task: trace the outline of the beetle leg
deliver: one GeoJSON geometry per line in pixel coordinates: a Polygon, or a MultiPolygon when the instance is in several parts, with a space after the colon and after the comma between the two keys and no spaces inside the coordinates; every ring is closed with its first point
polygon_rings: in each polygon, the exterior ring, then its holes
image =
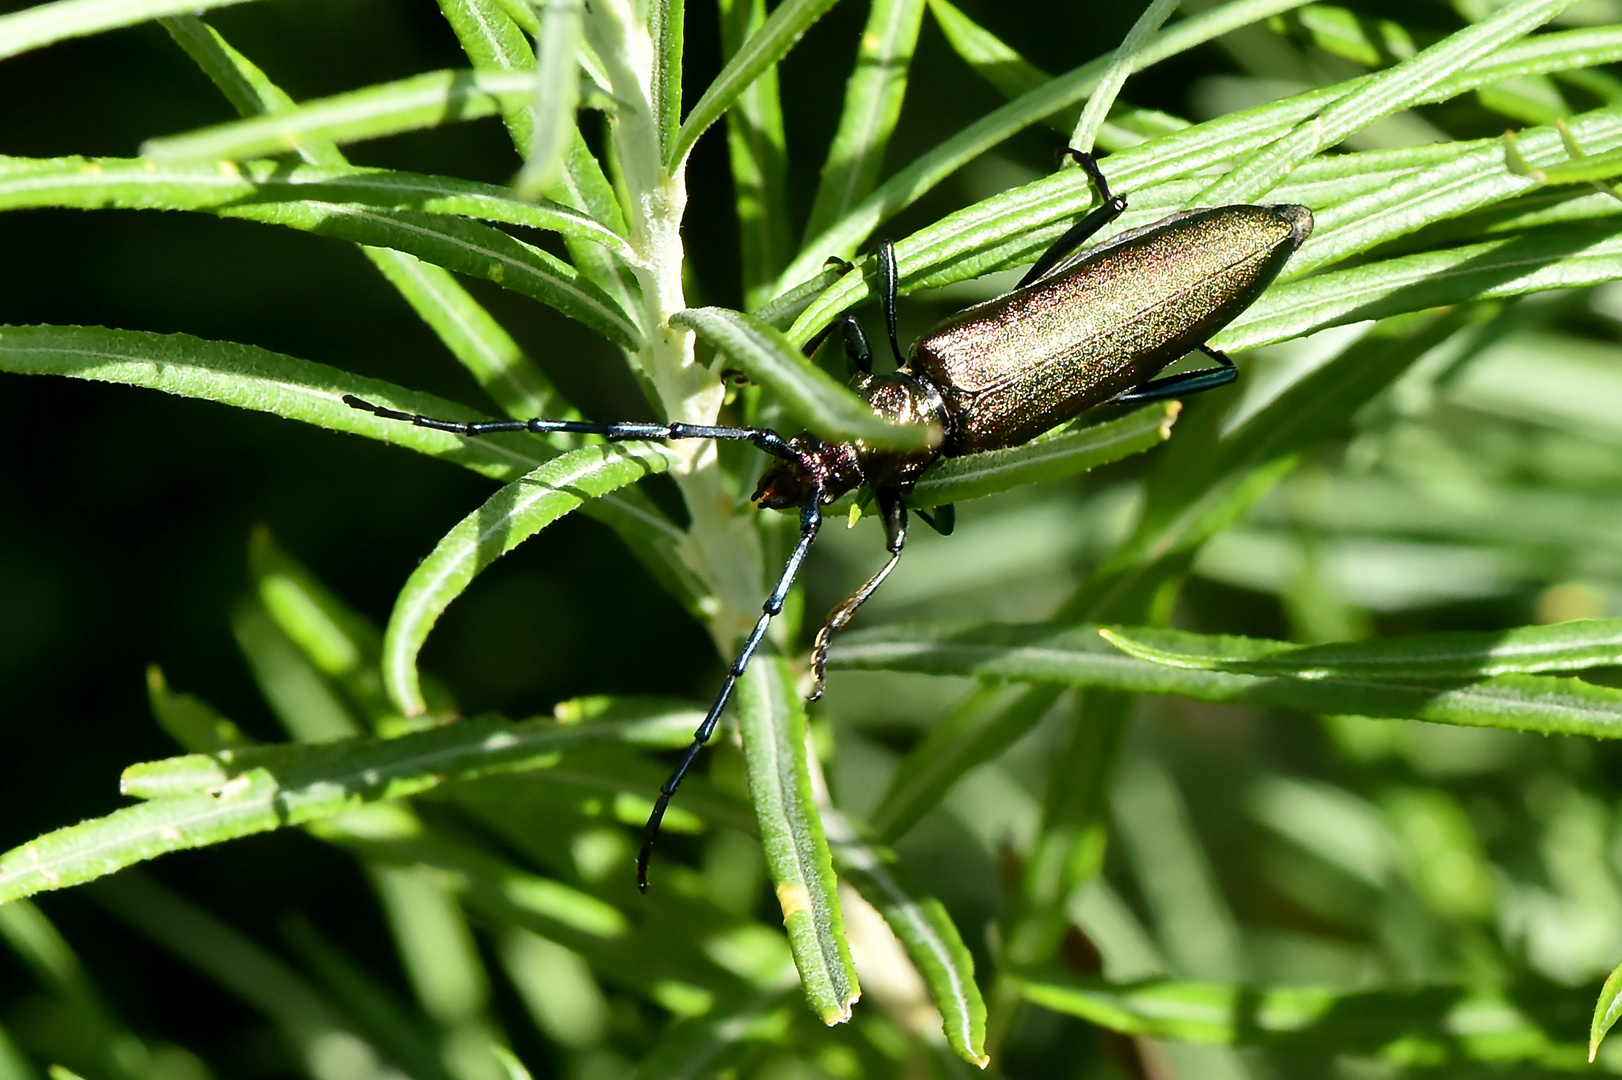
{"type": "Polygon", "coordinates": [[[693,739],[673,772],[663,785],[644,828],[643,841],[637,860],[637,882],[640,890],[646,892],[648,862],[663,817],[674,794],[703,747],[712,736],[732,692],[765,635],[772,619],[780,613],[803,561],[820,528],[822,488],[818,486],[812,489],[801,509],[800,518],[800,537],[785,566],[776,585],[762,607],[762,612],[753,629],[729,667],[724,681],[705,718],[695,731],[693,739]]]}
{"type": "Polygon", "coordinates": [[[942,536],[950,536],[955,528],[955,506],[951,504],[945,504],[935,507],[933,514],[920,509],[913,510],[933,531],[942,536]]]}
{"type": "Polygon", "coordinates": [[[876,496],[882,515],[886,532],[886,547],[891,556],[886,563],[855,592],[830,612],[827,620],[816,636],[812,653],[811,666],[814,682],[807,700],[812,703],[820,698],[825,688],[827,655],[833,633],[847,625],[857,610],[878,588],[898,563],[905,541],[908,512],[900,494],[893,489],[881,489],[876,496]]]}
{"type": "Polygon", "coordinates": [[[871,346],[859,321],[847,311],[836,320],[841,326],[845,355],[853,374],[871,374],[873,361],[871,346]]]}
{"type": "Polygon", "coordinates": [[[897,327],[898,283],[899,279],[893,242],[886,239],[880,243],[877,255],[882,292],[881,302],[892,352],[898,368],[906,365],[898,342],[897,327]]]}
{"type": "Polygon", "coordinates": [[[1237,369],[1227,354],[1203,344],[1200,349],[1218,362],[1220,366],[1200,369],[1155,379],[1114,397],[1108,404],[1138,404],[1187,396],[1232,383],[1237,377],[1237,369]]]}
{"type": "Polygon", "coordinates": [[[1091,154],[1067,148],[1066,154],[1078,163],[1087,174],[1102,203],[1059,238],[1031,267],[1015,288],[1022,288],[1034,284],[1063,270],[1083,243],[1124,212],[1128,205],[1126,198],[1113,195],[1102,172],[1091,154]]]}

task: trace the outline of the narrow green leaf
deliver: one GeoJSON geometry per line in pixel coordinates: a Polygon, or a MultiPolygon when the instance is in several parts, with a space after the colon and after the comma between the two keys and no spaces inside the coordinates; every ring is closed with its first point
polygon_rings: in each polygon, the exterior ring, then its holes
{"type": "Polygon", "coordinates": [[[215,759],[206,755],[198,754],[152,762],[138,763],[126,768],[120,779],[120,793],[130,797],[149,801],[221,788],[230,778],[229,772],[215,759]]]}
{"type": "Polygon", "coordinates": [[[737,704],[751,795],[754,802],[766,857],[804,993],[813,1010],[829,1026],[848,1020],[860,990],[846,938],[832,860],[818,808],[813,800],[807,760],[806,718],[785,661],[773,655],[757,655],[739,682],[737,704]]]}
{"type": "Polygon", "coordinates": [[[1175,401],[1156,404],[1106,422],[1030,442],[1018,447],[940,460],[928,469],[907,500],[909,505],[927,508],[981,497],[1031,483],[1046,482],[1085,472],[1099,466],[1151,448],[1168,439],[1182,405],[1175,401]]]}
{"type": "Polygon", "coordinates": [[[1474,680],[1442,677],[1414,679],[1328,673],[1310,680],[1168,667],[1120,654],[1105,655],[1110,647],[1093,626],[1058,629],[1042,625],[962,625],[887,626],[838,638],[830,654],[830,668],[903,671],[1082,687],[1095,686],[1141,693],[1171,693],[1204,701],[1285,707],[1323,714],[1348,714],[1390,719],[1417,719],[1457,725],[1622,738],[1622,690],[1565,677],[1512,674],[1474,680]]]}
{"type": "MultiPolygon", "coordinates": [[[[1031,63],[995,35],[970,19],[946,0],[928,0],[937,23],[958,56],[1007,99],[1011,101],[1048,83],[1053,78],[1046,71],[1031,63]]],[[[1188,122],[1165,113],[1122,106],[1115,100],[1114,120],[1104,120],[1097,130],[1097,145],[1109,150],[1118,150],[1189,126],[1188,122]]],[[[1040,122],[1076,145],[1073,136],[1081,112],[1073,104],[1041,118],[1040,122]]]]}
{"type": "Polygon", "coordinates": [[[1053,705],[1058,694],[1039,695],[990,683],[980,686],[930,728],[921,743],[902,760],[871,819],[875,831],[885,842],[894,843],[940,802],[952,785],[967,771],[997,757],[1037,723],[1053,705]]]}
{"type": "MultiPolygon", "coordinates": [[[[25,900],[0,905],[0,937],[16,959],[26,966],[35,980],[62,1008],[86,1043],[87,1056],[109,1076],[128,1076],[131,1060],[149,1061],[149,1049],[108,1006],[105,996],[70,943],[37,905],[25,900]]],[[[19,1080],[37,1076],[30,1065],[28,1071],[15,1074],[19,1080]]]]}
{"type": "MultiPolygon", "coordinates": [[[[1450,217],[1458,217],[1475,209],[1508,199],[1532,189],[1538,181],[1499,167],[1501,143],[1488,142],[1456,147],[1456,154],[1447,162],[1390,180],[1365,194],[1346,200],[1315,214],[1316,224],[1308,248],[1292,261],[1287,271],[1292,278],[1450,217]]],[[[1622,118],[1610,112],[1587,114],[1578,125],[1587,137],[1609,140],[1622,136],[1622,118]]],[[[1559,155],[1559,136],[1551,127],[1526,131],[1522,146],[1528,154],[1542,159],[1559,155]]]]}
{"type": "MultiPolygon", "coordinates": [[[[569,417],[552,387],[495,320],[447,271],[401,252],[363,246],[363,252],[491,395],[512,415],[569,417]]],[[[163,20],[166,28],[244,116],[296,108],[296,103],[223,39],[218,32],[194,16],[163,20]]],[[[308,163],[347,171],[350,165],[336,146],[328,142],[305,140],[299,145],[300,156],[308,163]]],[[[601,227],[584,215],[569,215],[589,223],[588,234],[601,227]]],[[[446,0],[454,12],[467,11],[455,0],[446,0]]],[[[505,19],[499,12],[486,12],[492,22],[505,19]]],[[[562,440],[552,440],[563,449],[569,444],[562,440]]],[[[596,252],[594,241],[582,245],[596,252]]]]}
{"type": "Polygon", "coordinates": [[[1051,81],[1051,76],[1027,61],[1020,54],[946,0],[928,0],[930,11],[954,52],[978,74],[1007,98],[1014,99],[1051,81]]]}
{"type": "Polygon", "coordinates": [[[1553,19],[1577,0],[1515,0],[1483,20],[1445,38],[1406,61],[1370,77],[1358,90],[1325,109],[1321,114],[1274,145],[1258,153],[1207,188],[1200,198],[1200,204],[1213,205],[1252,201],[1275,185],[1297,162],[1335,145],[1375,121],[1422,101],[1434,86],[1500,47],[1553,19]]]}
{"type": "MultiPolygon", "coordinates": [[[[1568,994],[1544,985],[1505,997],[1457,986],[1365,991],[1313,986],[1258,988],[1152,979],[1135,983],[1110,983],[1101,979],[1046,973],[1019,978],[1025,997],[1039,1005],[1131,1035],[1187,1042],[1271,1046],[1309,1052],[1376,1050],[1393,1043],[1420,1041],[1476,1061],[1511,1061],[1537,1057],[1551,1048],[1552,1034],[1513,1002],[1541,999],[1536,1012],[1560,1016],[1568,994]]],[[[1409,1046],[1403,1057],[1425,1051],[1409,1046]]]]}
{"type": "Polygon", "coordinates": [[[780,1041],[789,1031],[791,1018],[783,990],[764,990],[741,994],[736,1001],[721,1002],[702,1016],[685,1019],[670,1027],[641,1060],[634,1075],[635,1080],[692,1080],[719,1075],[753,1043],[770,1043],[780,1041]]]}
{"type": "Polygon", "coordinates": [[[974,979],[974,961],[942,903],[932,896],[922,893],[902,868],[894,851],[861,839],[853,825],[841,813],[825,808],[822,815],[835,865],[841,875],[885,918],[925,981],[942,1018],[942,1030],[951,1049],[969,1063],[985,1069],[990,1060],[985,1051],[986,1007],[974,979]]]}
{"type": "Polygon", "coordinates": [[[193,13],[243,2],[243,0],[56,0],[0,16],[0,59],[73,38],[92,35],[107,30],[136,24],[172,15],[193,13]]]}
{"type": "MultiPolygon", "coordinates": [[[[897,244],[905,268],[902,290],[963,280],[989,271],[1027,263],[1089,208],[1093,197],[1090,186],[1072,170],[1063,171],[948,215],[897,244]]],[[[1296,125],[1355,91],[1366,80],[1357,79],[1224,116],[1110,155],[1107,171],[1113,185],[1139,207],[1166,207],[1142,221],[1122,220],[1122,229],[1197,201],[1198,189],[1161,203],[1153,187],[1210,164],[1213,154],[1229,159],[1272,145],[1296,125]]],[[[1427,102],[1441,101],[1506,78],[1563,70],[1622,57],[1622,33],[1599,31],[1561,31],[1513,43],[1434,85],[1423,99],[1427,102]]],[[[833,233],[811,243],[780,277],[780,284],[808,277],[814,260],[861,243],[885,219],[913,198],[909,167],[887,181],[833,233]],[[874,201],[893,189],[900,203],[878,205],[874,201]]],[[[808,340],[837,314],[868,296],[868,282],[851,276],[819,298],[787,333],[796,342],[808,340]]],[[[1191,18],[1175,25],[1160,37],[1167,40],[1197,21],[1191,18]]],[[[1302,170],[1334,165],[1334,159],[1304,163],[1302,170]]],[[[958,166],[987,147],[981,146],[956,161],[958,166]]],[[[946,174],[927,173],[932,179],[918,194],[946,174]]],[[[1449,145],[1439,160],[1448,160],[1454,148],[1449,145]]]]}
{"type": "Polygon", "coordinates": [[[36,892],[79,884],[155,856],[326,818],[358,806],[429,790],[447,782],[503,772],[543,769],[558,763],[560,752],[583,743],[604,742],[668,748],[687,744],[699,717],[686,711],[643,719],[572,725],[543,720],[516,723],[478,717],[385,740],[365,736],[328,743],[239,748],[130,767],[125,782],[134,790],[178,791],[177,778],[189,775],[208,787],[150,801],[44,835],[0,857],[0,903],[36,892]]]}
{"type": "Polygon", "coordinates": [[[1315,3],[1294,13],[1289,19],[1290,30],[1304,33],[1315,47],[1370,68],[1385,67],[1395,60],[1411,58],[1417,50],[1406,28],[1393,20],[1364,18],[1346,8],[1315,3]]]}
{"type": "Polygon", "coordinates": [[[535,66],[535,85],[532,102],[533,130],[524,165],[514,185],[517,196],[530,201],[551,188],[562,174],[566,152],[576,136],[576,112],[579,96],[582,0],[549,0],[542,6],[535,66]]]}
{"type": "Polygon", "coordinates": [[[439,1033],[435,1025],[398,998],[394,990],[360,963],[343,945],[319,931],[302,913],[284,917],[280,931],[302,964],[349,1019],[413,1080],[454,1080],[441,1060],[435,1038],[439,1033]]]}
{"type": "MultiPolygon", "coordinates": [[[[377,1051],[358,1036],[317,989],[283,961],[222,920],[144,875],[131,873],[97,887],[90,895],[119,919],[182,959],[272,1022],[296,1051],[304,1070],[320,1076],[323,1057],[337,1047],[358,1064],[381,1065],[377,1051]]],[[[370,1068],[361,1075],[378,1075],[370,1068]]]]}
{"type": "Polygon", "coordinates": [[[1503,298],[1556,289],[1568,289],[1622,279],[1622,220],[1592,224],[1552,225],[1530,233],[1369,263],[1347,270],[1325,273],[1276,287],[1212,341],[1217,348],[1241,350],[1283,340],[1317,329],[1456,304],[1473,299],[1503,298]]]}
{"type": "Polygon", "coordinates": [[[647,6],[648,29],[654,50],[653,77],[650,89],[650,103],[657,130],[657,152],[661,160],[676,161],[673,146],[680,128],[683,85],[682,81],[685,31],[685,0],[653,0],[647,6]]]}
{"type": "Polygon", "coordinates": [[[629,250],[621,238],[586,217],[553,204],[534,206],[506,198],[502,189],[453,180],[365,170],[280,169],[273,163],[163,167],[131,160],[98,161],[71,158],[50,160],[0,159],[0,207],[57,206],[192,209],[270,223],[408,253],[445,268],[488,279],[554,307],[623,346],[634,347],[641,337],[632,317],[566,263],[506,233],[457,215],[485,216],[567,233],[621,251],[629,250]],[[285,184],[272,179],[277,173],[310,181],[285,184]]]}
{"type": "MultiPolygon", "coordinates": [[[[176,42],[221,91],[240,115],[247,116],[293,108],[297,104],[269,79],[264,72],[231,46],[214,28],[195,15],[166,17],[160,21],[176,42]]],[[[302,159],[313,164],[340,165],[346,164],[331,144],[301,144],[297,149],[302,159]]]]}
{"type": "Polygon", "coordinates": [[[1107,639],[1127,653],[1155,663],[1195,670],[1222,670],[1309,680],[1324,678],[1473,679],[1503,674],[1575,671],[1622,664],[1622,620],[1578,620],[1556,624],[1525,626],[1494,632],[1454,632],[1301,647],[1286,642],[1150,628],[1109,629],[1103,632],[1107,639]]]}
{"type": "Polygon", "coordinates": [[[871,405],[808,361],[776,329],[752,315],[720,308],[709,307],[682,311],[671,317],[672,324],[689,328],[729,359],[749,378],[774,392],[786,409],[806,424],[807,428],[824,439],[861,439],[873,445],[918,448],[936,444],[942,435],[926,424],[893,425],[877,415],[871,405]]]}
{"type": "MultiPolygon", "coordinates": [[[[788,213],[786,145],[776,66],[772,65],[749,85],[726,114],[729,153],[739,227],[745,308],[756,310],[770,297],[772,284],[793,253],[788,213]]],[[[765,0],[720,0],[723,55],[730,59],[765,20],[765,0]]],[[[788,324],[772,323],[782,330],[788,324]]]]}
{"type": "MultiPolygon", "coordinates": [[[[1062,738],[1053,751],[1039,827],[1025,864],[1013,902],[1002,957],[1005,965],[1016,968],[1053,961],[1059,954],[1071,924],[1066,908],[1070,898],[1102,872],[1105,843],[1110,834],[1110,793],[1117,784],[1116,761],[1134,702],[1128,695],[1093,690],[1076,696],[1071,710],[1060,713],[1062,738]]],[[[1220,918],[1198,919],[1202,941],[1222,942],[1224,925],[1220,918]]],[[[1163,936],[1171,946],[1179,926],[1157,917],[1163,936]]],[[[1157,895],[1153,881],[1139,877],[1152,909],[1157,895]]],[[[1177,843],[1178,837],[1169,831],[1160,834],[1161,843],[1177,843]]],[[[1205,905],[1201,915],[1217,914],[1220,904],[1205,905]]],[[[1122,828],[1123,839],[1132,840],[1133,830],[1122,828]]]]}
{"type": "MultiPolygon", "coordinates": [[[[440,10],[455,34],[474,70],[491,73],[524,73],[533,77],[536,61],[531,38],[540,31],[540,19],[526,0],[439,0],[440,10]]],[[[500,98],[500,114],[515,148],[522,157],[534,142],[536,100],[532,92],[524,95],[510,95],[500,98]]]]}
{"type": "Polygon", "coordinates": [[[71,157],[47,159],[0,157],[0,210],[52,206],[92,209],[109,208],[206,210],[227,215],[235,208],[252,218],[254,206],[270,208],[280,203],[304,203],[314,210],[326,204],[352,204],[382,211],[411,209],[526,226],[590,241],[624,257],[633,254],[625,238],[581,212],[551,202],[533,203],[512,199],[505,188],[456,178],[338,165],[324,167],[253,161],[236,166],[206,163],[71,157]]]}
{"type": "Polygon", "coordinates": [[[234,604],[229,617],[232,634],[264,699],[283,728],[299,742],[328,742],[353,736],[362,730],[359,716],[333,685],[316,667],[308,656],[277,624],[258,597],[250,594],[234,604]]]}
{"type": "MultiPolygon", "coordinates": [[[[468,293],[448,270],[401,252],[366,248],[374,264],[506,415],[521,418],[577,419],[579,415],[488,310],[468,293]]],[[[546,439],[560,449],[572,445],[565,435],[546,439]]]]}
{"type": "Polygon", "coordinates": [[[689,112],[666,158],[666,168],[671,171],[682,161],[700,136],[731,107],[747,86],[769,67],[779,62],[812,24],[838,0],[785,0],[775,8],[762,26],[735,53],[689,112]]]}
{"type": "Polygon", "coordinates": [[[543,877],[464,841],[437,833],[400,804],[376,804],[312,824],[309,831],[364,858],[394,865],[429,867],[458,892],[464,904],[494,925],[524,927],[584,956],[602,979],[644,998],[660,1001],[661,987],[677,982],[703,996],[726,999],[745,992],[750,984],[706,958],[697,941],[671,936],[664,926],[642,926],[602,899],[552,878],[543,877]]]}
{"type": "MultiPolygon", "coordinates": [[[[1068,72],[981,118],[892,175],[834,226],[803,244],[800,255],[779,276],[779,291],[812,275],[820,261],[831,256],[849,257],[878,225],[906,207],[969,161],[1025,127],[1089,95],[1109,63],[1102,56],[1068,72]]],[[[1136,70],[1192,48],[1212,38],[1301,4],[1305,0],[1237,0],[1181,21],[1160,35],[1136,56],[1136,70]]]]}
{"type": "Polygon", "coordinates": [[[856,66],[848,80],[838,126],[824,162],[805,233],[807,239],[819,235],[871,191],[878,179],[889,142],[899,116],[926,0],[875,0],[858,43],[856,66]]]}
{"type": "Polygon", "coordinates": [[[1593,1063],[1604,1037],[1622,1015],[1622,964],[1607,976],[1594,1007],[1590,1030],[1588,1049],[1588,1062],[1593,1063]]]}
{"type": "Polygon", "coordinates": [[[396,600],[383,641],[382,671],[389,695],[405,716],[419,716],[426,710],[415,659],[438,617],[484,568],[544,527],[593,498],[667,468],[679,461],[668,448],[656,444],[634,442],[586,447],[565,453],[499,490],[449,532],[413,572],[396,600]]]}
{"type": "Polygon", "coordinates": [[[1175,0],[1150,0],[1113,55],[1091,93],[1069,142],[1072,148],[1085,152],[1092,151],[1099,128],[1103,125],[1114,102],[1129,75],[1145,65],[1136,61],[1136,54],[1140,52],[1151,35],[1155,34],[1177,6],[1175,0]]]}
{"type": "Polygon", "coordinates": [[[142,147],[142,155],[161,161],[204,161],[253,158],[293,151],[301,139],[317,139],[341,145],[496,114],[507,101],[528,101],[536,86],[535,74],[448,70],[419,75],[391,83],[378,84],[301,104],[296,109],[203,128],[190,133],[148,140],[142,147]]]}
{"type": "Polygon", "coordinates": [[[340,398],[346,392],[403,409],[451,418],[476,419],[474,411],[434,396],[405,391],[378,380],[362,379],[335,368],[244,345],[208,341],[186,335],[165,335],[89,327],[0,327],[0,369],[23,374],[48,374],[131,385],[261,411],[339,431],[361,434],[450,460],[497,479],[513,480],[546,461],[543,445],[534,441],[468,440],[378,418],[345,405],[340,398]]]}
{"type": "Polygon", "coordinates": [[[446,1044],[462,1046],[455,1059],[458,1073],[464,1077],[489,1075],[497,1065],[488,1049],[500,1037],[486,1009],[490,996],[489,979],[455,886],[429,868],[371,863],[365,868],[418,1003],[446,1044]]]}
{"type": "Polygon", "coordinates": [[[774,297],[752,312],[756,318],[781,331],[786,331],[817,297],[845,275],[847,271],[840,264],[833,264],[811,278],[774,297]]]}
{"type": "MultiPolygon", "coordinates": [[[[341,396],[350,394],[399,409],[451,419],[479,419],[481,414],[445,399],[403,389],[378,380],[360,378],[334,368],[248,346],[206,341],[186,335],[163,335],[80,327],[0,327],[0,370],[29,374],[48,374],[133,385],[269,413],[398,445],[450,461],[500,481],[517,480],[550,458],[543,443],[527,436],[468,439],[385,419],[345,406],[341,396]]],[[[583,512],[611,523],[659,578],[690,608],[697,608],[704,591],[674,552],[683,535],[643,499],[611,495],[591,501],[583,512]]]]}
{"type": "MultiPolygon", "coordinates": [[[[475,70],[496,73],[533,73],[535,57],[524,29],[534,33],[540,24],[525,0],[439,0],[441,8],[475,70]],[[522,28],[514,19],[525,19],[522,28]]],[[[544,193],[554,201],[585,213],[623,236],[625,224],[617,199],[600,166],[581,137],[577,126],[556,186],[544,193]]],[[[592,244],[565,237],[574,266],[629,313],[639,311],[638,288],[632,274],[616,257],[592,244]]],[[[523,154],[532,143],[534,130],[533,97],[502,99],[502,117],[515,147],[523,154]]]]}
{"type": "Polygon", "coordinates": [[[34,1063],[26,1056],[13,1037],[4,1027],[0,1025],[0,1076],[7,1080],[43,1080],[34,1063]]]}
{"type": "Polygon", "coordinates": [[[265,528],[254,531],[249,547],[249,570],[253,587],[261,604],[279,629],[294,643],[322,675],[333,682],[373,730],[398,717],[384,690],[378,668],[382,636],[373,625],[348,606],[277,545],[265,528]]]}
{"type": "MultiPolygon", "coordinates": [[[[147,677],[149,705],[160,727],[182,747],[189,751],[207,753],[247,745],[250,741],[233,722],[193,695],[173,692],[169,688],[161,670],[155,665],[148,668],[147,677]]],[[[123,793],[142,798],[150,798],[154,795],[125,788],[123,793]]]]}

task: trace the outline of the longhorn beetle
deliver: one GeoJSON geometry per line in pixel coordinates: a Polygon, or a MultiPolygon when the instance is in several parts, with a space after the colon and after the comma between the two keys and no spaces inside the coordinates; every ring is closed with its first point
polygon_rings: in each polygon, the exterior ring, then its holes
{"type": "MultiPolygon", "coordinates": [[[[953,315],[923,336],[905,359],[897,342],[898,275],[893,247],[886,241],[877,253],[883,315],[898,371],[874,376],[871,349],[860,325],[848,311],[837,319],[855,375],[851,384],[878,415],[897,423],[931,423],[944,433],[939,446],[915,450],[877,449],[860,442],[825,443],[807,432],[790,438],[763,428],[628,422],[607,424],[539,419],[454,422],[398,411],[345,395],[346,404],[385,418],[467,436],[518,431],[599,435],[607,439],[702,439],[748,441],[774,458],[752,497],[762,508],[799,511],[800,537],[691,743],[662,789],[646,824],[637,863],[638,886],[646,891],[648,859],[663,816],[683,777],[713,733],[736,684],[783,604],[822,521],[821,507],[859,488],[872,492],[885,530],[888,561],[830,614],[813,643],[811,701],[822,694],[830,638],[875,591],[899,561],[907,529],[906,494],[936,459],[1019,445],[1096,405],[1160,401],[1225,385],[1237,377],[1231,359],[1205,342],[1255,301],[1313,229],[1312,213],[1300,205],[1235,205],[1182,211],[1081,252],[1079,246],[1126,210],[1126,199],[1112,194],[1092,155],[1071,149],[1066,152],[1086,173],[1102,202],[1046,250],[1012,291],[953,315]],[[1161,378],[1159,372],[1194,349],[1205,352],[1217,365],[1161,378]]],[[[950,505],[918,515],[941,534],[951,533],[955,515],[950,505]]]]}

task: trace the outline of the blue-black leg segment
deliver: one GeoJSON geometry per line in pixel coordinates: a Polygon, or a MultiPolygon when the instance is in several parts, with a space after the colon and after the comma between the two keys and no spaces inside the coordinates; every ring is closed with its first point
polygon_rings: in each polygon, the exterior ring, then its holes
{"type": "Polygon", "coordinates": [[[669,440],[684,439],[706,439],[750,442],[768,454],[782,459],[797,460],[801,455],[780,435],[771,429],[701,425],[624,422],[603,424],[584,421],[567,421],[536,419],[460,422],[433,418],[380,406],[351,395],[344,395],[342,399],[346,405],[386,419],[410,423],[416,426],[471,437],[507,432],[553,433],[558,432],[601,436],[611,441],[631,439],[669,440]]]}
{"type": "Polygon", "coordinates": [[[850,622],[858,608],[873,594],[898,563],[905,543],[907,523],[907,509],[901,494],[893,489],[881,489],[875,494],[886,533],[886,546],[891,558],[857,590],[831,611],[824,625],[818,632],[813,646],[811,664],[813,687],[807,699],[810,703],[819,700],[824,690],[827,655],[833,634],[850,622]]]}
{"type": "Polygon", "coordinates": [[[1015,288],[1022,288],[1034,284],[1064,270],[1072,260],[1080,246],[1109,223],[1119,217],[1127,207],[1127,199],[1111,194],[1106,180],[1093,155],[1067,147],[1065,153],[1086,172],[1102,203],[1059,238],[1032,266],[1015,288]]]}
{"type": "Polygon", "coordinates": [[[852,374],[871,374],[873,359],[870,343],[859,321],[848,311],[839,316],[837,322],[841,329],[845,355],[852,374]]]}
{"type": "Polygon", "coordinates": [[[1200,369],[1155,379],[1111,399],[1110,404],[1140,404],[1188,396],[1235,382],[1238,372],[1231,359],[1225,353],[1207,346],[1201,346],[1202,350],[1218,362],[1220,367],[1200,369]]]}
{"type": "Polygon", "coordinates": [[[898,320],[897,311],[899,287],[899,277],[893,243],[886,239],[880,243],[877,255],[881,289],[881,300],[889,341],[896,364],[898,368],[906,364],[898,342],[898,320]]]}
{"type": "Polygon", "coordinates": [[[932,513],[919,509],[912,510],[934,531],[941,536],[948,536],[952,534],[955,528],[955,506],[951,504],[944,504],[934,508],[932,513]]]}
{"type": "Polygon", "coordinates": [[[800,512],[800,537],[775,587],[763,605],[761,616],[729,668],[724,681],[706,717],[695,731],[693,740],[670,776],[663,785],[644,829],[643,841],[637,860],[637,885],[644,893],[648,887],[647,871],[649,859],[663,817],[674,794],[701,750],[713,734],[737,681],[742,675],[764,637],[773,618],[780,613],[799,570],[821,526],[821,488],[812,489],[800,512]]]}

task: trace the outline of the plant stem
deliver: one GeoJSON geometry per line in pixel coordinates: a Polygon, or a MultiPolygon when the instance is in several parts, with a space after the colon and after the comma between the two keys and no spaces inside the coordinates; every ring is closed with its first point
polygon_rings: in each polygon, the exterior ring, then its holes
{"type": "MultiPolygon", "coordinates": [[[[636,358],[652,382],[667,420],[696,424],[715,424],[724,396],[724,386],[694,357],[694,334],[669,324],[669,317],[684,308],[682,218],[686,205],[685,162],[669,173],[664,166],[653,81],[657,71],[655,49],[646,24],[625,0],[594,0],[586,19],[586,30],[603,62],[618,105],[611,117],[611,151],[619,165],[631,243],[637,254],[646,341],[636,358]]],[[[727,490],[719,470],[715,442],[691,439],[673,444],[684,464],[671,470],[689,508],[691,522],[681,555],[712,593],[711,633],[723,654],[756,619],[761,596],[762,560],[759,539],[750,517],[739,515],[736,496],[727,490]]]]}

